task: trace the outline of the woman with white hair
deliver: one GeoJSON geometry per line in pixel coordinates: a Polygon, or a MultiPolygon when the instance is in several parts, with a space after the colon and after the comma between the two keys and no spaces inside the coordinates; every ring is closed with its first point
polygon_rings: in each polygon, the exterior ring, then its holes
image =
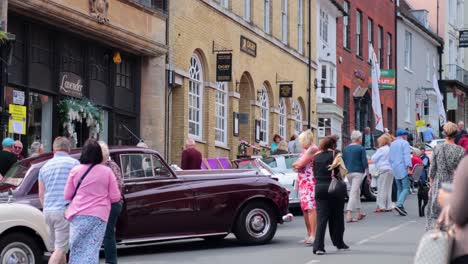
{"type": "MultiPolygon", "coordinates": [[[[103,244],[104,244],[105,262],[115,264],[117,263],[117,254],[116,243],[115,230],[118,218],[122,210],[123,202],[123,198],[118,202],[111,204],[111,209],[109,217],[106,228],[103,244]]],[[[102,141],[98,141],[101,147],[103,158],[103,164],[111,168],[116,178],[119,188],[122,194],[124,184],[120,167],[110,158],[110,154],[109,149],[106,143],[102,141]]]]}
{"type": "Polygon", "coordinates": [[[347,207],[347,213],[346,220],[348,223],[355,222],[361,220],[366,217],[366,214],[361,211],[361,203],[360,199],[361,193],[361,187],[363,180],[368,173],[368,166],[366,150],[362,145],[362,133],[356,130],[352,132],[351,137],[352,143],[345,148],[343,152],[343,159],[345,163],[348,173],[346,176],[351,187],[347,207]],[[353,218],[352,212],[356,209],[358,213],[357,218],[353,218]]]}
{"type": "Polygon", "coordinates": [[[315,189],[316,181],[313,174],[313,165],[312,167],[313,158],[318,149],[314,142],[314,135],[309,129],[299,135],[298,141],[303,150],[298,159],[293,165],[293,167],[298,173],[298,178],[296,182],[298,183],[299,195],[301,208],[303,212],[305,222],[307,230],[307,236],[303,243],[309,244],[313,244],[315,239],[317,218],[316,212],[315,189]]]}

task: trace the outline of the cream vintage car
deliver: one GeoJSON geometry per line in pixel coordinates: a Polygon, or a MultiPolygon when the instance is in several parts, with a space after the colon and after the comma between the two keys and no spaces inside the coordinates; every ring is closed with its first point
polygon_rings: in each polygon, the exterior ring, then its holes
{"type": "Polygon", "coordinates": [[[46,251],[51,251],[47,227],[44,217],[41,211],[34,207],[27,204],[4,202],[0,204],[0,264],[34,264],[43,263],[44,255],[46,251]]]}

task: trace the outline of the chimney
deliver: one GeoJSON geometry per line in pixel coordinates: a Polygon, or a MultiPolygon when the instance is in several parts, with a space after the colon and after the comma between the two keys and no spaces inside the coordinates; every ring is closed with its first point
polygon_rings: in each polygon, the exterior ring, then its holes
{"type": "Polygon", "coordinates": [[[425,28],[429,29],[428,12],[427,10],[423,9],[421,10],[410,10],[410,11],[415,18],[416,16],[416,18],[425,28]]]}

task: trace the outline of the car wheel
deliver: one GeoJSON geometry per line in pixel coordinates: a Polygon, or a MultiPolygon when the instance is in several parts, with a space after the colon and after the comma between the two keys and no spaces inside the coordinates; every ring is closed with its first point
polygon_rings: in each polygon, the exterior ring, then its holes
{"type": "Polygon", "coordinates": [[[0,249],[1,253],[0,262],[2,264],[37,264],[41,263],[44,252],[38,244],[35,239],[27,235],[20,233],[12,233],[7,235],[0,239],[0,249]]]}
{"type": "Polygon", "coordinates": [[[239,216],[236,222],[234,233],[236,235],[237,239],[246,244],[264,244],[270,242],[276,233],[277,225],[277,218],[274,209],[268,204],[261,202],[253,202],[244,207],[239,216]]]}
{"type": "Polygon", "coordinates": [[[225,234],[221,235],[216,235],[204,237],[202,238],[208,242],[217,242],[223,240],[227,235],[228,234],[225,234]]]}
{"type": "Polygon", "coordinates": [[[365,197],[367,201],[376,201],[377,190],[374,190],[369,183],[369,181],[365,178],[361,187],[361,194],[365,197]]]}

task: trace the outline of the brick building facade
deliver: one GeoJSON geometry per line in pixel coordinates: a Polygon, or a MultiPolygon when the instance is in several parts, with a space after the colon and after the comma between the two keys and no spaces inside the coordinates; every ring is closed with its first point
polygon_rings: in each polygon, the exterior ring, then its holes
{"type": "MultiPolygon", "coordinates": [[[[370,67],[368,51],[370,41],[372,42],[382,69],[395,69],[395,1],[389,0],[354,0],[340,2],[349,15],[338,19],[337,30],[337,102],[343,109],[343,144],[349,143],[349,135],[354,129],[362,131],[368,126],[374,129],[374,124],[371,97],[371,90],[369,86],[370,72],[370,67]]],[[[380,93],[384,126],[392,131],[395,131],[395,89],[385,90],[381,89],[380,93]]]]}
{"type": "MultiPolygon", "coordinates": [[[[224,157],[235,158],[238,153],[239,141],[243,140],[265,146],[271,143],[274,135],[278,134],[287,139],[301,131],[307,126],[308,115],[310,114],[312,126],[316,128],[315,95],[313,88],[311,96],[311,112],[307,114],[308,105],[307,20],[308,1],[210,0],[175,0],[169,2],[170,31],[169,71],[174,73],[172,88],[170,119],[171,126],[170,141],[170,162],[178,163],[186,139],[191,136],[197,143],[197,149],[201,151],[204,157],[224,157]],[[220,53],[232,53],[232,81],[216,82],[216,56],[220,53]],[[293,84],[293,98],[279,98],[279,84],[293,84]],[[239,135],[234,135],[234,114],[238,114],[239,135]]],[[[312,81],[315,77],[316,61],[312,61],[312,81]]],[[[312,41],[311,54],[315,54],[315,42],[312,41]]],[[[312,36],[317,35],[313,30],[312,36]]]]}

